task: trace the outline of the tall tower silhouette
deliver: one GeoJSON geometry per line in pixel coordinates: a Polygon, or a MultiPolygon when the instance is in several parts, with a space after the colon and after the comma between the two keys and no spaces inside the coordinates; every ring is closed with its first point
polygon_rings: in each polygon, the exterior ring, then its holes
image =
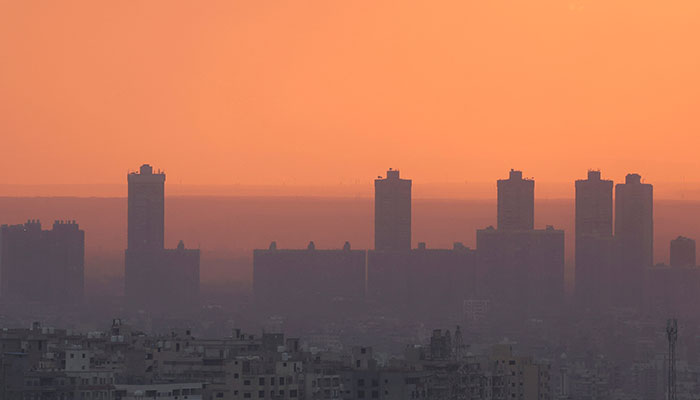
{"type": "Polygon", "coordinates": [[[630,305],[636,304],[642,298],[643,278],[646,269],[653,265],[653,186],[641,182],[641,176],[637,174],[627,174],[625,184],[617,184],[615,190],[615,239],[618,253],[620,257],[614,279],[619,292],[619,300],[630,305]]]}
{"type": "Polygon", "coordinates": [[[125,293],[127,304],[130,308],[159,311],[170,310],[184,310],[196,306],[199,294],[199,249],[186,249],[182,240],[175,249],[164,249],[164,190],[165,174],[159,171],[155,173],[150,165],[144,163],[139,171],[128,174],[128,241],[125,253],[125,293]]]}
{"type": "Polygon", "coordinates": [[[517,230],[530,230],[534,229],[534,180],[530,179],[523,179],[522,171],[510,170],[509,179],[501,179],[497,181],[498,196],[497,205],[497,229],[514,231],[517,230]]]}
{"type": "Polygon", "coordinates": [[[613,218],[613,181],[601,179],[600,171],[589,170],[587,179],[575,181],[576,198],[575,203],[575,291],[577,299],[585,306],[590,306],[596,303],[605,303],[609,290],[609,285],[612,250],[613,218]]]}
{"type": "Polygon", "coordinates": [[[138,172],[128,174],[128,250],[159,250],[164,248],[164,190],[165,174],[159,171],[155,174],[150,164],[143,164],[138,172]]]}
{"type": "Polygon", "coordinates": [[[375,249],[396,251],[405,250],[410,250],[411,246],[411,197],[412,181],[407,179],[401,179],[398,170],[389,169],[386,179],[379,178],[375,180],[375,249]]]}

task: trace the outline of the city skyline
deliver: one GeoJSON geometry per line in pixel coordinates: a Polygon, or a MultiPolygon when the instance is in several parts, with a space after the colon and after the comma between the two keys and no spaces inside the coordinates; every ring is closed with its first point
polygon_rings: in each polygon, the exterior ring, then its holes
{"type": "Polygon", "coordinates": [[[308,1],[210,0],[64,1],[0,0],[0,363],[0,400],[248,400],[659,400],[697,400],[700,389],[700,276],[696,240],[700,238],[699,75],[700,0],[496,0],[308,1]]]}

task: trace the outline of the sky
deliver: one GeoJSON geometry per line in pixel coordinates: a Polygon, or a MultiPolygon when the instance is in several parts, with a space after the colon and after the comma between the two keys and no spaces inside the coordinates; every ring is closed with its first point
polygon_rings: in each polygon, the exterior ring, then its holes
{"type": "Polygon", "coordinates": [[[419,183],[492,182],[516,167],[543,184],[584,178],[587,168],[602,169],[603,176],[621,182],[627,172],[640,172],[647,182],[700,182],[700,50],[700,2],[696,0],[630,0],[258,1],[67,1],[0,0],[0,184],[125,184],[125,173],[147,162],[168,172],[168,182],[186,185],[284,185],[294,187],[368,184],[390,166],[419,183]]]}

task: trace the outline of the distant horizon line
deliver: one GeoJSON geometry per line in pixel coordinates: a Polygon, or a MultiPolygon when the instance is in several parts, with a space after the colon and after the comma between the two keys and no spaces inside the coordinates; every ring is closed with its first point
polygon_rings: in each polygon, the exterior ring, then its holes
{"type": "MultiPolygon", "coordinates": [[[[303,184],[247,184],[242,183],[222,184],[204,184],[166,183],[166,197],[210,197],[214,196],[229,197],[290,197],[373,198],[374,188],[371,182],[361,183],[344,183],[319,185],[303,184]]],[[[128,195],[126,182],[122,184],[112,183],[73,183],[27,184],[0,183],[0,197],[27,197],[124,198],[128,195]]],[[[413,199],[463,199],[496,200],[496,182],[475,181],[459,182],[417,182],[413,181],[413,199]]],[[[655,199],[674,200],[700,200],[700,182],[667,182],[653,182],[655,199]]],[[[536,182],[535,197],[540,200],[575,199],[574,181],[562,182],[536,182]]]]}

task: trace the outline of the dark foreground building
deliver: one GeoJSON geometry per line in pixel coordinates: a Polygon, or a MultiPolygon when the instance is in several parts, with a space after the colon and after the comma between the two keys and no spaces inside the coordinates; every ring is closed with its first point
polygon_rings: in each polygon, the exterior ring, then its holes
{"type": "Polygon", "coordinates": [[[128,247],[125,252],[125,293],[127,304],[132,308],[159,311],[184,311],[192,309],[198,305],[200,279],[199,274],[200,254],[198,249],[186,249],[181,240],[176,249],[164,249],[164,190],[165,174],[159,171],[155,173],[150,165],[144,163],[139,171],[128,174],[128,247]]]}
{"type": "Polygon", "coordinates": [[[39,221],[32,220],[20,225],[3,225],[0,229],[0,277],[2,298],[6,301],[36,302],[50,304],[74,304],[82,301],[84,288],[84,262],[85,234],[74,221],[56,221],[51,230],[43,230],[39,221]]]}

